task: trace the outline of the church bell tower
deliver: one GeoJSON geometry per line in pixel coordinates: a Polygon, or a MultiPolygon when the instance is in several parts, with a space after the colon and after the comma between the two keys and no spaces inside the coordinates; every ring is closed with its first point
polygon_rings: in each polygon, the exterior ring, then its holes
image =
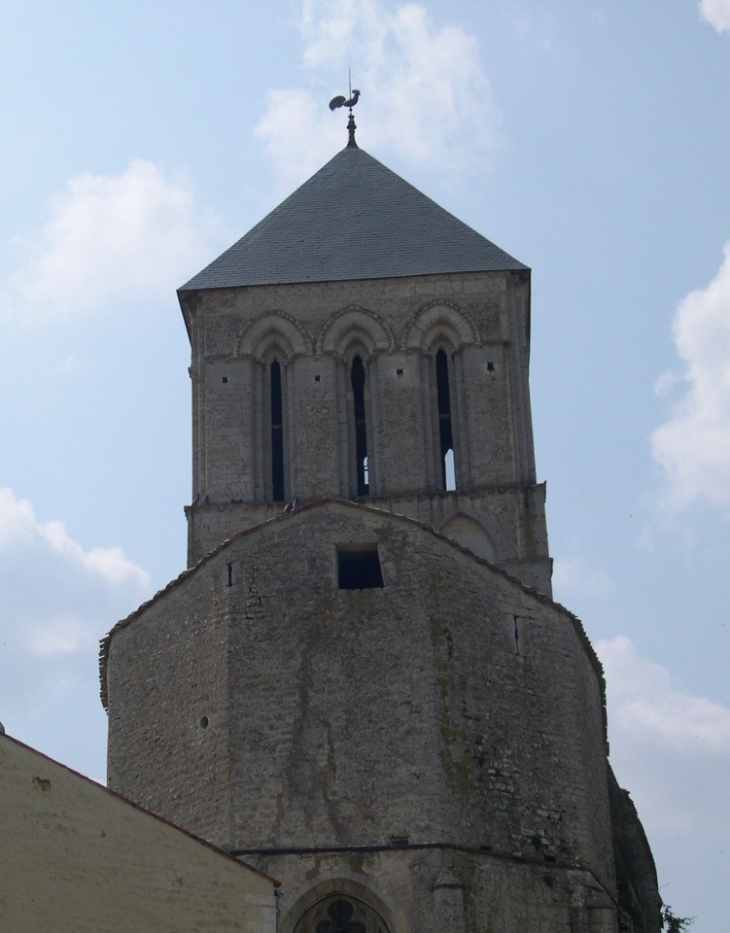
{"type": "Polygon", "coordinates": [[[578,619],[552,600],[543,488],[536,480],[529,396],[530,271],[356,146],[352,128],[350,144],[231,248],[180,289],[179,297],[192,348],[193,486],[189,517],[189,566],[177,580],[113,629],[101,646],[102,697],[109,713],[109,785],[282,880],[281,933],[604,933],[659,931],[658,898],[652,858],[633,806],[616,784],[607,761],[603,671],[578,619]]]}
{"type": "Polygon", "coordinates": [[[287,502],[309,503],[328,496],[345,499],[416,518],[544,593],[550,594],[550,571],[544,513],[544,486],[536,483],[529,396],[530,272],[526,267],[452,216],[359,148],[347,147],[229,250],[178,291],[192,346],[193,418],[193,504],[188,510],[190,564],[195,563],[228,536],[278,515],[287,502]]]}

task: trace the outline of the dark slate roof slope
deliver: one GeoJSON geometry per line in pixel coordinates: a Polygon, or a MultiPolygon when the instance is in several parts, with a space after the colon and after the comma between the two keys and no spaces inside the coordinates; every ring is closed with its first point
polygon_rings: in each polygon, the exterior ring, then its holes
{"type": "Polygon", "coordinates": [[[364,151],[355,147],[343,150],[253,228],[245,236],[182,287],[179,291],[256,285],[398,277],[427,274],[473,272],[499,270],[523,270],[527,267],[467,226],[364,151]]]}

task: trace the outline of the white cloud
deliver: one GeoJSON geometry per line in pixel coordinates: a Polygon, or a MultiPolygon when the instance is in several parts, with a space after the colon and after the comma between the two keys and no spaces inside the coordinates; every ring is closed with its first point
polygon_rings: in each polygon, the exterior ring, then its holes
{"type": "Polygon", "coordinates": [[[387,33],[387,17],[377,0],[345,0],[341,2],[334,0],[303,0],[301,22],[302,32],[307,44],[303,56],[306,64],[314,67],[329,64],[339,65],[343,61],[349,60],[356,52],[358,28],[362,29],[369,51],[381,49],[387,33]]]}
{"type": "Polygon", "coordinates": [[[599,641],[597,650],[605,667],[613,699],[617,706],[612,712],[623,730],[643,739],[662,744],[678,753],[720,753],[730,758],[730,709],[705,698],[692,696],[677,690],[673,685],[669,672],[660,665],[641,658],[629,638],[621,636],[614,639],[599,641]]]}
{"type": "Polygon", "coordinates": [[[209,253],[206,236],[213,223],[203,215],[183,178],[166,178],[152,162],[134,160],[123,174],[115,176],[83,174],[68,181],[65,191],[51,201],[51,216],[42,229],[19,244],[26,257],[22,268],[14,275],[8,292],[3,299],[5,317],[17,321],[43,321],[66,318],[94,310],[119,297],[133,298],[146,294],[168,296],[209,253]]]}
{"type": "Polygon", "coordinates": [[[30,543],[33,538],[36,521],[31,504],[26,500],[18,501],[10,489],[2,488],[0,492],[0,553],[10,547],[30,543]]]}
{"type": "Polygon", "coordinates": [[[23,548],[35,548],[52,553],[69,565],[103,581],[107,586],[132,586],[143,592],[149,584],[149,575],[127,558],[120,548],[96,548],[87,552],[69,536],[64,524],[59,521],[39,522],[29,500],[18,500],[10,488],[0,488],[0,560],[11,551],[17,555],[23,548]]]}
{"type": "Polygon", "coordinates": [[[699,7],[701,14],[705,20],[719,32],[726,31],[730,31],[730,0],[701,0],[699,7]]]}
{"type": "Polygon", "coordinates": [[[730,762],[730,708],[707,698],[692,695],[675,688],[668,670],[638,654],[629,637],[598,641],[596,648],[606,673],[611,757],[621,782],[630,789],[649,828],[657,831],[680,830],[688,832],[726,834],[730,832],[730,792],[726,778],[730,762]]]}
{"type": "MultiPolygon", "coordinates": [[[[556,32],[554,14],[546,10],[537,11],[510,7],[507,11],[507,15],[512,23],[513,27],[523,42],[528,40],[536,47],[547,53],[554,53],[556,32]]],[[[597,9],[590,11],[591,18],[601,26],[605,23],[606,14],[604,10],[597,9]]]]}
{"type": "Polygon", "coordinates": [[[600,568],[592,566],[583,558],[576,556],[557,557],[554,562],[552,581],[555,598],[569,606],[576,604],[603,599],[614,591],[614,581],[608,573],[600,568]]]}
{"type": "Polygon", "coordinates": [[[104,717],[98,697],[97,643],[116,621],[125,616],[149,595],[149,575],[117,548],[95,548],[88,551],[70,537],[61,521],[40,522],[28,500],[19,500],[11,490],[3,487],[0,491],[0,717],[9,733],[51,755],[64,754],[66,762],[84,771],[95,770],[95,777],[103,777],[103,768],[84,758],[103,747],[104,717]],[[73,749],[75,742],[79,746],[71,761],[64,749],[73,749]],[[90,734],[96,734],[97,741],[89,742],[90,734]]]}
{"type": "Polygon", "coordinates": [[[303,88],[270,93],[268,108],[256,130],[287,184],[305,178],[346,142],[344,111],[328,112],[327,96],[348,92],[341,79],[349,62],[353,64],[353,85],[364,91],[361,104],[354,110],[356,121],[366,126],[368,149],[389,149],[413,162],[423,164],[450,176],[482,169],[499,140],[500,116],[492,97],[489,81],[481,63],[476,38],[456,26],[435,27],[422,5],[410,4],[399,6],[392,13],[376,0],[336,3],[331,0],[304,0],[302,18],[303,62],[318,86],[317,94],[303,88]]]}
{"type": "Polygon", "coordinates": [[[35,523],[35,530],[40,540],[44,541],[51,549],[90,573],[98,576],[109,584],[115,586],[125,586],[132,581],[143,588],[149,583],[148,575],[127,558],[120,548],[95,548],[87,552],[76,542],[69,537],[65,527],[61,522],[53,521],[44,524],[35,523]]]}
{"type": "Polygon", "coordinates": [[[57,618],[39,625],[30,631],[26,643],[29,650],[32,654],[42,658],[52,658],[62,655],[73,655],[82,650],[93,651],[95,640],[93,627],[86,625],[82,619],[69,614],[61,614],[57,618]]]}
{"type": "Polygon", "coordinates": [[[270,91],[267,95],[267,111],[255,128],[255,135],[263,141],[269,154],[279,173],[281,190],[288,190],[311,175],[337,151],[342,148],[345,137],[342,122],[328,119],[329,111],[322,109],[321,102],[317,102],[307,90],[295,89],[270,91]]]}
{"type": "MultiPolygon", "coordinates": [[[[653,454],[664,470],[668,481],[664,499],[670,509],[681,509],[696,500],[705,500],[723,509],[730,509],[730,242],[725,247],[725,258],[716,276],[706,288],[691,292],[680,304],[673,323],[673,332],[676,349],[685,366],[681,381],[685,388],[685,395],[676,405],[668,421],[655,430],[652,436],[653,454]]],[[[670,378],[664,376],[659,382],[665,391],[670,378]]]]}

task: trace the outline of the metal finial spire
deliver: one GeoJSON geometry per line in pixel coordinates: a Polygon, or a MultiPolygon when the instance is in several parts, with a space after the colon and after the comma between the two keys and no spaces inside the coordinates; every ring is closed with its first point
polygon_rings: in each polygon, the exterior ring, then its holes
{"type": "Polygon", "coordinates": [[[349,79],[350,96],[348,100],[343,96],[337,96],[330,101],[329,106],[332,111],[343,106],[349,108],[348,131],[348,139],[347,148],[358,148],[355,138],[356,125],[354,119],[352,109],[357,103],[361,93],[358,89],[351,89],[351,80],[349,79]]]}

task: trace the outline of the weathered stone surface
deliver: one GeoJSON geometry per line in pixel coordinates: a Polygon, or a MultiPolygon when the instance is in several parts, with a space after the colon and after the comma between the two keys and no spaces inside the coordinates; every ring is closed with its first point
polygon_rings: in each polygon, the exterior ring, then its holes
{"type": "Polygon", "coordinates": [[[374,161],[355,150],[336,159],[238,244],[178,292],[192,346],[193,492],[188,516],[189,571],[113,631],[102,647],[102,690],[110,711],[109,778],[112,785],[284,879],[280,933],[619,933],[659,933],[657,879],[637,815],[613,785],[606,754],[602,671],[578,621],[552,600],[543,485],[537,484],[529,396],[530,272],[473,232],[425,219],[443,215],[390,172],[387,196],[374,161]],[[418,195],[413,212],[398,209],[418,195]]]}
{"type": "Polygon", "coordinates": [[[484,555],[549,595],[550,569],[544,513],[544,488],[536,485],[529,402],[529,272],[524,271],[229,289],[181,293],[181,301],[191,335],[194,419],[193,505],[189,509],[189,564],[194,563],[227,537],[278,512],[271,483],[271,435],[268,367],[275,358],[282,367],[285,498],[308,502],[327,496],[357,498],[350,370],[354,356],[359,354],[366,367],[366,413],[370,483],[369,498],[381,506],[440,526],[459,514],[472,518],[484,531],[484,555]],[[445,493],[442,486],[434,357],[442,347],[448,354],[457,492],[445,493]]]}
{"type": "MultiPolygon", "coordinates": [[[[505,864],[533,866],[517,874],[508,893],[497,886],[469,890],[470,930],[480,910],[494,916],[509,915],[512,903],[554,897],[544,872],[565,885],[567,867],[578,866],[595,879],[611,903],[615,899],[601,669],[575,617],[424,526],[393,514],[342,502],[326,502],[293,512],[239,535],[119,627],[112,636],[108,659],[110,784],[146,806],[203,834],[222,847],[256,858],[261,850],[381,849],[388,866],[392,840],[407,840],[408,871],[434,846],[453,850],[469,876],[506,871],[505,864]],[[337,549],[377,545],[384,587],[350,590],[338,589],[337,549]]],[[[259,864],[279,867],[287,891],[307,880],[306,862],[271,856],[259,864]]],[[[379,883],[388,889],[390,867],[379,883]]]]}

